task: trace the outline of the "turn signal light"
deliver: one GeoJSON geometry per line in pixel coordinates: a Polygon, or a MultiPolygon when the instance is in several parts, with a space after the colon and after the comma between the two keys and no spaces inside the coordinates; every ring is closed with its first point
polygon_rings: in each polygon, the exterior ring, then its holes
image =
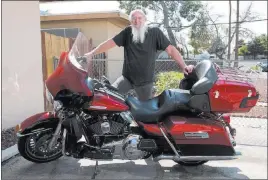
{"type": "Polygon", "coordinates": [[[17,126],[16,124],[15,131],[17,134],[21,129],[21,125],[19,123],[17,126]]]}

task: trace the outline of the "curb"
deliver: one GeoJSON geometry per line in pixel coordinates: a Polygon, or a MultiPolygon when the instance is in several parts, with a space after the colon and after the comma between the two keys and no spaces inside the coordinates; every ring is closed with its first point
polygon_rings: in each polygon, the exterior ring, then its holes
{"type": "Polygon", "coordinates": [[[250,118],[256,118],[263,119],[267,119],[267,116],[254,116],[240,115],[231,115],[231,117],[237,117],[250,118]]]}
{"type": "Polygon", "coordinates": [[[256,106],[259,107],[267,107],[267,103],[263,102],[257,102],[256,106]]]}
{"type": "Polygon", "coordinates": [[[2,157],[1,162],[3,162],[9,159],[18,154],[19,154],[17,144],[14,145],[4,150],[2,150],[2,157]]]}

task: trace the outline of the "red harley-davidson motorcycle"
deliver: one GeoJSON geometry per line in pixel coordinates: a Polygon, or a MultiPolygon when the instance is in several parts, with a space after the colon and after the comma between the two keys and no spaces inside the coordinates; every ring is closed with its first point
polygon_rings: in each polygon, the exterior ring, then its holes
{"type": "Polygon", "coordinates": [[[230,116],[226,113],[239,112],[247,112],[256,105],[259,96],[254,86],[248,82],[236,80],[230,74],[226,75],[210,61],[206,60],[200,62],[195,66],[194,71],[180,82],[179,89],[168,89],[148,101],[140,101],[132,96],[122,95],[112,86],[106,78],[99,80],[91,78],[94,72],[84,67],[83,63],[88,62],[90,68],[93,62],[82,56],[89,50],[89,40],[80,32],[70,51],[61,54],[58,66],[45,82],[47,99],[54,105],[54,110],[50,112],[42,112],[29,117],[16,127],[18,139],[18,149],[21,155],[27,160],[38,163],[43,163],[55,160],[63,156],[68,156],[76,158],[87,158],[97,160],[125,159],[132,160],[152,158],[156,161],[164,159],[172,160],[182,165],[196,166],[212,160],[227,160],[236,159],[240,154],[234,150],[236,130],[230,126],[230,116]]]}

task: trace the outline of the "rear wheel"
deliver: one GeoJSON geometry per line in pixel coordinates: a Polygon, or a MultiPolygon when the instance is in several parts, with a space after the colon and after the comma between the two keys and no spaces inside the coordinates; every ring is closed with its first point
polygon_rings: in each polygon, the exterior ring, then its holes
{"type": "Polygon", "coordinates": [[[48,150],[48,145],[53,136],[53,131],[48,131],[46,132],[42,132],[34,134],[28,136],[20,137],[18,139],[18,149],[21,155],[22,156],[26,159],[33,162],[38,163],[45,163],[56,160],[62,156],[62,144],[60,138],[54,147],[53,146],[52,150],[48,150]]]}
{"type": "Polygon", "coordinates": [[[183,166],[197,166],[202,165],[207,162],[209,161],[177,161],[175,162],[183,166]]]}

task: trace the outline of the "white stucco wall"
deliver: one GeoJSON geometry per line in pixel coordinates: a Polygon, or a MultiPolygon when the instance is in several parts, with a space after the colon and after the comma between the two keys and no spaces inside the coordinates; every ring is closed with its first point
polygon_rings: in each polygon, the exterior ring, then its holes
{"type": "Polygon", "coordinates": [[[61,28],[79,28],[81,32],[86,35],[88,39],[92,38],[92,42],[94,47],[98,46],[101,43],[106,40],[107,40],[107,20],[103,19],[105,20],[81,20],[57,21],[43,22],[41,23],[41,27],[42,29],[61,28]]]}
{"type": "Polygon", "coordinates": [[[42,55],[41,50],[40,20],[39,7],[39,1],[3,1],[2,4],[2,76],[2,129],[6,129],[14,126],[33,114],[44,111],[43,87],[42,78],[42,63],[41,59],[42,55]]]}
{"type": "MultiPolygon", "coordinates": [[[[123,62],[124,58],[124,51],[123,47],[114,47],[108,51],[108,58],[107,67],[108,65],[107,72],[108,70],[107,75],[109,78],[110,82],[114,82],[118,77],[122,75],[123,62]]],[[[112,38],[122,30],[123,29],[119,27],[112,23],[108,22],[108,38],[112,38]]]]}

